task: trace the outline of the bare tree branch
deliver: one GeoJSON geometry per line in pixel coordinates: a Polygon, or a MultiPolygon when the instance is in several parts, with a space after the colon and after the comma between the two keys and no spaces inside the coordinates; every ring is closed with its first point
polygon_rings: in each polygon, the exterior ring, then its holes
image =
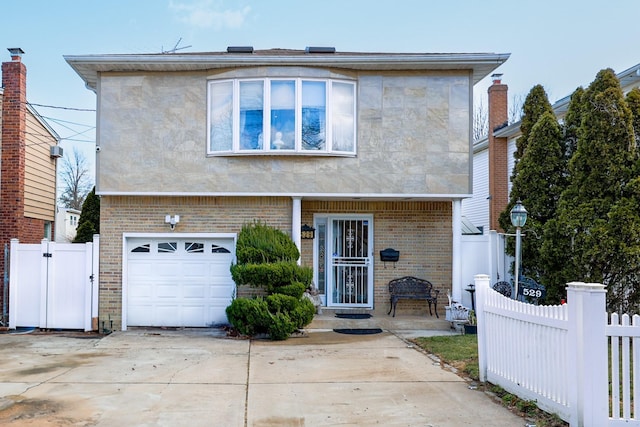
{"type": "Polygon", "coordinates": [[[80,151],[74,148],[70,157],[64,156],[61,169],[59,173],[59,177],[62,183],[63,189],[58,201],[64,207],[81,210],[84,201],[93,184],[90,176],[86,158],[80,151]]]}
{"type": "Polygon", "coordinates": [[[477,141],[487,136],[488,134],[488,109],[483,102],[483,98],[480,98],[479,102],[474,109],[473,120],[473,142],[477,141]]]}

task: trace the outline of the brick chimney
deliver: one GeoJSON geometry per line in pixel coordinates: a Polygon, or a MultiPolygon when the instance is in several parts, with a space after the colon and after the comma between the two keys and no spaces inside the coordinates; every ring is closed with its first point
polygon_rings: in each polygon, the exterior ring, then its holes
{"type": "MultiPolygon", "coordinates": [[[[2,62],[2,85],[3,89],[1,130],[0,197],[0,251],[4,250],[4,245],[10,242],[12,238],[22,239],[26,227],[24,215],[25,210],[24,199],[25,173],[26,106],[26,67],[21,61],[21,57],[24,52],[19,48],[10,48],[11,62],[2,62]]],[[[4,274],[5,263],[4,256],[0,256],[0,274],[4,274]]],[[[4,299],[5,292],[1,292],[0,300],[4,299]]],[[[4,284],[0,282],[0,290],[4,284]]],[[[7,301],[2,301],[5,306],[7,301]]]]}
{"type": "Polygon", "coordinates": [[[488,105],[489,127],[488,137],[489,149],[489,191],[490,197],[489,222],[491,230],[503,231],[500,226],[498,220],[500,213],[505,209],[508,204],[508,183],[510,178],[508,168],[508,161],[507,138],[498,138],[494,137],[494,131],[508,124],[508,86],[501,82],[502,74],[492,74],[493,84],[488,89],[488,105]]]}
{"type": "Polygon", "coordinates": [[[0,240],[2,244],[9,242],[11,238],[20,238],[22,226],[21,220],[24,216],[24,189],[25,167],[26,99],[26,66],[21,62],[22,48],[9,49],[11,56],[11,62],[2,62],[2,85],[4,89],[2,108],[2,139],[0,189],[0,240]]]}

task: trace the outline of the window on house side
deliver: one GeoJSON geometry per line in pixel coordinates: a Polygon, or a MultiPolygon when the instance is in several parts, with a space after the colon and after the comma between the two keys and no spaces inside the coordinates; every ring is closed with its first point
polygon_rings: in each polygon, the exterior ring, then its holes
{"type": "Polygon", "coordinates": [[[356,154],[355,134],[355,83],[328,79],[280,78],[245,79],[209,81],[208,154],[229,153],[248,153],[265,152],[289,154],[293,153],[356,154]]]}

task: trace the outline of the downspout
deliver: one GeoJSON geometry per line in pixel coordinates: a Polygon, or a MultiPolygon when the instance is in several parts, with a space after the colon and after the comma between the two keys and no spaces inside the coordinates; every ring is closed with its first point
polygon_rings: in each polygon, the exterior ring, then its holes
{"type": "Polygon", "coordinates": [[[461,243],[462,237],[462,227],[461,200],[454,200],[452,203],[452,291],[452,299],[455,301],[462,301],[462,285],[461,280],[462,276],[461,271],[462,259],[461,243]]]}
{"type": "MultiPolygon", "coordinates": [[[[293,201],[292,207],[291,236],[293,241],[297,247],[301,254],[302,253],[301,242],[301,197],[292,197],[293,201]]],[[[301,257],[299,257],[297,261],[298,265],[301,265],[301,257]]]]}

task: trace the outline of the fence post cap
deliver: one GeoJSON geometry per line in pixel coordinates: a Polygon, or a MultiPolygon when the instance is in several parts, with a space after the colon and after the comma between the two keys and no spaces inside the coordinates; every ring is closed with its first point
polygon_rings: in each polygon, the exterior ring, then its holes
{"type": "Polygon", "coordinates": [[[596,283],[573,282],[572,282],[567,283],[567,288],[582,291],[599,291],[606,292],[606,287],[604,284],[596,283]]]}

